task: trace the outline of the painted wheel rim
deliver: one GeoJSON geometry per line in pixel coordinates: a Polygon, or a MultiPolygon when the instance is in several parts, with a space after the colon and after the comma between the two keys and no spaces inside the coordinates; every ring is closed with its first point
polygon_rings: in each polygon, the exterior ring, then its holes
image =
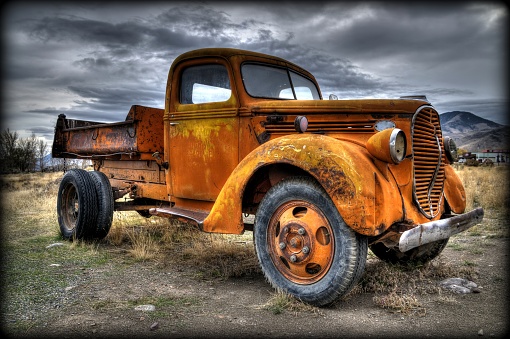
{"type": "Polygon", "coordinates": [[[335,247],[332,229],[326,217],[316,206],[305,201],[291,201],[283,204],[278,208],[271,218],[268,229],[267,238],[271,258],[278,271],[287,279],[298,284],[311,284],[320,280],[330,269],[335,247]]]}
{"type": "Polygon", "coordinates": [[[69,185],[63,190],[62,197],[62,207],[61,209],[65,227],[70,230],[74,229],[79,213],[79,200],[77,192],[73,185],[69,185]]]}

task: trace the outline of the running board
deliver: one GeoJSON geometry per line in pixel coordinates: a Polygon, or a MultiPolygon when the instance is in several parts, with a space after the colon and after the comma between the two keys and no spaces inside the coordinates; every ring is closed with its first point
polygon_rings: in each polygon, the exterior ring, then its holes
{"type": "Polygon", "coordinates": [[[152,215],[163,217],[184,219],[190,221],[196,223],[202,230],[204,221],[209,214],[205,212],[195,211],[177,208],[167,207],[161,207],[157,208],[151,208],[148,212],[152,215]]]}

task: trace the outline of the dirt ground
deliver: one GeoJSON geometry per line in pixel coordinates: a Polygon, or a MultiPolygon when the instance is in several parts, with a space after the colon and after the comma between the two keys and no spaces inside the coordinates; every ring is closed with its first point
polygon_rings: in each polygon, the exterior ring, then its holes
{"type": "MultiPolygon", "coordinates": [[[[442,259],[460,265],[468,262],[477,267],[477,282],[482,292],[462,295],[449,292],[418,296],[424,308],[422,312],[407,314],[389,311],[376,305],[373,300],[374,293],[354,294],[330,307],[299,310],[286,310],[278,314],[264,307],[275,293],[260,273],[241,278],[203,280],[196,278],[197,267],[171,267],[152,262],[138,262],[127,265],[108,263],[99,269],[83,268],[59,268],[64,275],[67,270],[82,271],[63,292],[57,295],[52,309],[41,313],[36,324],[24,332],[12,336],[73,338],[78,337],[173,337],[242,338],[273,337],[280,338],[381,337],[443,337],[448,338],[491,337],[504,337],[508,330],[508,238],[489,238],[481,251],[458,250],[455,246],[448,246],[442,254],[442,259]],[[129,300],[155,300],[161,298],[154,311],[136,310],[137,304],[129,304],[129,300]]],[[[461,237],[452,241],[469,249],[472,237],[461,237]]],[[[366,265],[373,265],[378,259],[370,259],[366,265]]],[[[436,285],[441,279],[425,282],[436,285]]]]}

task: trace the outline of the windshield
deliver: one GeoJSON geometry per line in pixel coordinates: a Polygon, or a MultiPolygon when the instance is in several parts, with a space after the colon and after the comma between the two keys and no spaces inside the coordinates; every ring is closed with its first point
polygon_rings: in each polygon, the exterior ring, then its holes
{"type": "Polygon", "coordinates": [[[289,69],[260,64],[246,63],[242,65],[241,71],[245,88],[248,94],[253,97],[270,98],[275,99],[319,100],[320,96],[318,90],[313,82],[309,79],[289,69]]]}

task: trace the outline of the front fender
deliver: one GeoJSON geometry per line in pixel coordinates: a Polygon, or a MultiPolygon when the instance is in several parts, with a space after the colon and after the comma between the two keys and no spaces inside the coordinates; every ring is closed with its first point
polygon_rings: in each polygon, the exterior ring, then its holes
{"type": "Polygon", "coordinates": [[[401,219],[403,214],[402,201],[396,184],[391,175],[383,175],[375,165],[365,148],[355,143],[335,139],[327,136],[311,134],[294,134],[271,140],[257,148],[245,157],[234,170],[222,189],[208,217],[204,220],[203,230],[207,232],[230,233],[242,233],[244,229],[242,218],[242,200],[245,188],[252,175],[261,167],[276,163],[291,164],[309,173],[322,185],[339,211],[347,225],[359,233],[372,236],[380,234],[394,222],[401,219]],[[392,206],[385,210],[384,206],[392,206]]]}
{"type": "Polygon", "coordinates": [[[464,212],[466,207],[466,196],[464,187],[461,180],[455,172],[454,168],[450,165],[445,165],[445,177],[444,194],[447,201],[452,211],[457,214],[460,214],[464,212]]]}

